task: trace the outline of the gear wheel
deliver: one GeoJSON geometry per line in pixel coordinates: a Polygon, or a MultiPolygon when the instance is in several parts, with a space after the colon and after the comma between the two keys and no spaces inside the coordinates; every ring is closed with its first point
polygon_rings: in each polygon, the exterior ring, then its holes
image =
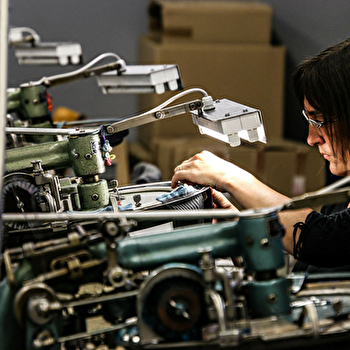
{"type": "Polygon", "coordinates": [[[39,211],[39,190],[33,183],[32,177],[28,175],[23,174],[19,175],[15,175],[5,178],[3,192],[3,202],[4,212],[10,213],[25,212],[34,212],[39,211]]]}
{"type": "MultiPolygon", "coordinates": [[[[2,195],[3,203],[3,212],[8,213],[36,212],[40,211],[40,196],[38,188],[35,186],[34,182],[33,177],[27,174],[16,174],[18,173],[9,175],[4,178],[4,183],[2,195]]],[[[7,226],[18,229],[27,227],[26,224],[20,223],[12,223],[7,226]]]]}

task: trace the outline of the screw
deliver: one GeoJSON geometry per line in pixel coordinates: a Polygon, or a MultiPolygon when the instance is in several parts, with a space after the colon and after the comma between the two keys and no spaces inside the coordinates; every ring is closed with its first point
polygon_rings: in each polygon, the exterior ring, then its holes
{"type": "Polygon", "coordinates": [[[191,111],[195,109],[196,109],[196,104],[194,103],[190,103],[189,107],[191,111]]]}
{"type": "Polygon", "coordinates": [[[156,111],[158,112],[155,112],[155,117],[156,119],[160,119],[164,118],[165,115],[164,112],[160,111],[156,111]]]}
{"type": "Polygon", "coordinates": [[[97,201],[99,199],[99,195],[95,193],[91,195],[91,197],[93,201],[97,201]]]}
{"type": "Polygon", "coordinates": [[[114,132],[114,127],[110,126],[106,126],[108,127],[106,128],[108,133],[110,133],[110,134],[114,132]]]}

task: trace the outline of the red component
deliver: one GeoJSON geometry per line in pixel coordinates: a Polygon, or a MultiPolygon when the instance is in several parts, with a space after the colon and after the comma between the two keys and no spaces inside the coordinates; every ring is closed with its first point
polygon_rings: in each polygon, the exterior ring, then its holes
{"type": "Polygon", "coordinates": [[[112,163],[111,159],[109,158],[107,158],[105,162],[107,166],[110,166],[112,163]]]}
{"type": "Polygon", "coordinates": [[[52,104],[52,97],[48,94],[46,94],[47,105],[48,107],[48,111],[51,112],[53,107],[52,104]]]}

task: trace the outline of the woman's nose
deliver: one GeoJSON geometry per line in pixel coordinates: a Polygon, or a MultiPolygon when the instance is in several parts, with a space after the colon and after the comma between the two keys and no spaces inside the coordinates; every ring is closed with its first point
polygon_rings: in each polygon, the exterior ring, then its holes
{"type": "Polygon", "coordinates": [[[324,143],[324,137],[323,139],[321,130],[313,126],[309,125],[308,132],[307,143],[311,146],[313,146],[324,143]]]}

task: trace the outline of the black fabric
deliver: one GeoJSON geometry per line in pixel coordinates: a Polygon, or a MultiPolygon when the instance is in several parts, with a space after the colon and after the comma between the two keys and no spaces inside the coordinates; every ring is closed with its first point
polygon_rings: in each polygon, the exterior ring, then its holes
{"type": "Polygon", "coordinates": [[[350,209],[347,209],[348,202],[332,205],[324,206],[320,213],[313,211],[308,215],[304,223],[296,223],[294,230],[294,255],[297,260],[292,272],[297,272],[306,271],[310,273],[332,272],[350,271],[350,209]],[[295,238],[297,232],[301,232],[297,242],[295,238]]]}

